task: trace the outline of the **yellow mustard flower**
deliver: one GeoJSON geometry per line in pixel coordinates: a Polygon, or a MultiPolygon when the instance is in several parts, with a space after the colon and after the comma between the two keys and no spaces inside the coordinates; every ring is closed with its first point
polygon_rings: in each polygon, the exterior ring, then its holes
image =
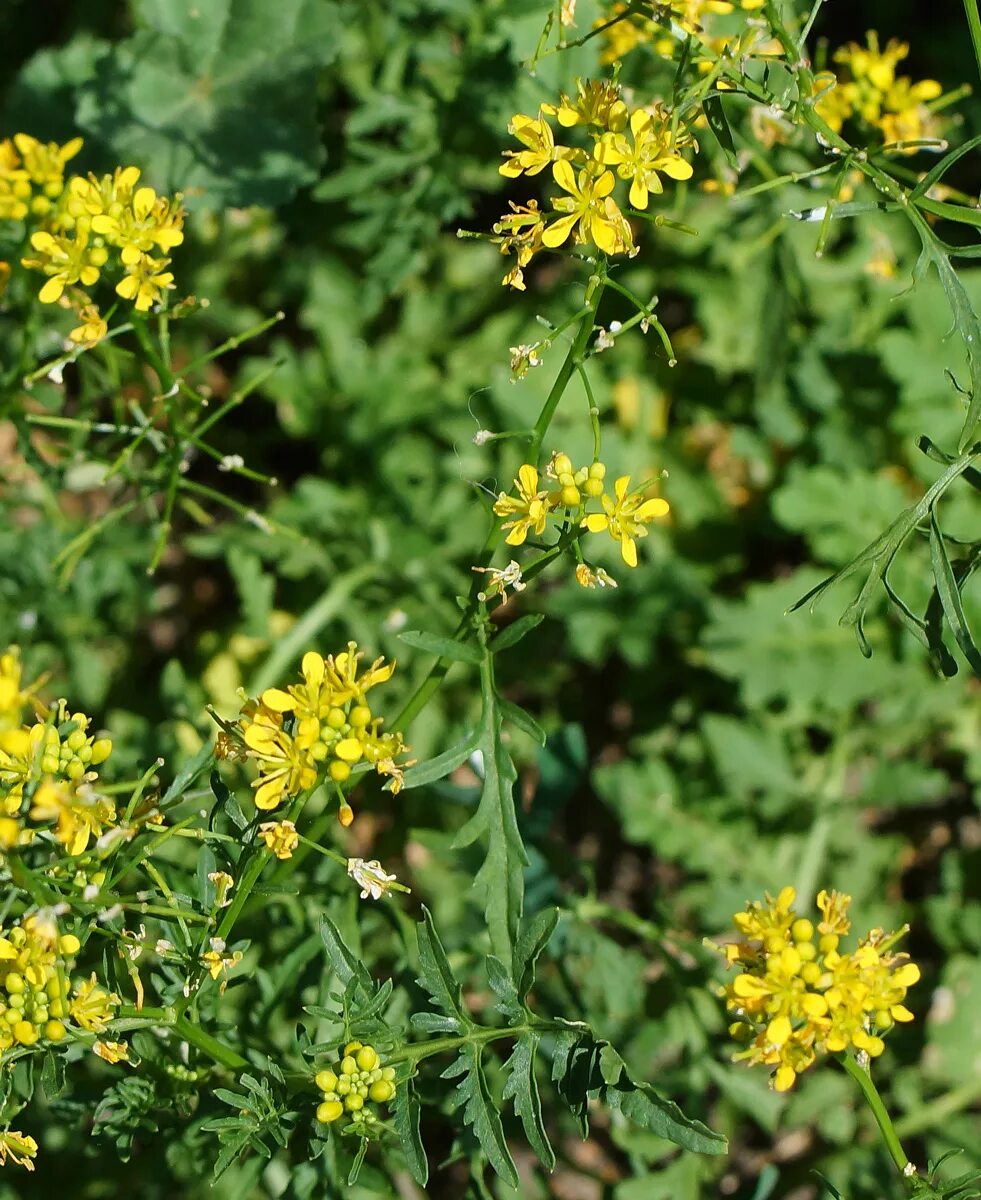
{"type": "Polygon", "coordinates": [[[82,149],[83,139],[79,137],[73,138],[60,147],[57,143],[43,143],[26,133],[16,133],[13,140],[21,159],[22,167],[35,187],[49,200],[57,198],[63,189],[63,179],[66,165],[82,149]]]}
{"type": "Polygon", "coordinates": [[[35,1170],[33,1160],[38,1152],[38,1145],[34,1138],[19,1131],[8,1129],[0,1133],[0,1166],[5,1166],[9,1161],[30,1171],[35,1170]]]}
{"type": "Polygon", "coordinates": [[[575,232],[577,241],[593,241],[602,252],[613,255],[623,250],[621,225],[623,218],[614,204],[619,223],[605,204],[615,186],[615,177],[607,169],[597,176],[584,169],[577,176],[569,162],[562,160],[553,164],[553,175],[557,184],[570,195],[557,198],[553,203],[554,212],[564,214],[547,226],[542,235],[543,244],[551,249],[560,246],[575,232]]]}
{"type": "Polygon", "coordinates": [[[77,786],[62,780],[45,778],[33,794],[30,818],[37,822],[55,821],[54,836],[72,856],[79,856],[87,849],[91,839],[100,837],[105,829],[115,824],[117,815],[115,806],[111,800],[84,784],[77,786]]]}
{"type": "Polygon", "coordinates": [[[577,94],[574,100],[562,93],[558,105],[544,104],[541,112],[556,117],[561,126],[568,128],[578,125],[599,128],[606,131],[616,132],[626,127],[628,114],[627,106],[622,99],[619,86],[611,82],[579,79],[577,83],[577,94]]]}
{"type": "Polygon", "coordinates": [[[581,524],[591,532],[608,532],[613,539],[619,542],[623,561],[632,568],[637,566],[638,559],[635,539],[647,536],[648,532],[647,525],[655,519],[665,516],[670,510],[669,503],[660,497],[644,499],[644,489],[629,493],[630,476],[621,476],[614,483],[615,499],[605,494],[600,498],[605,512],[586,515],[581,524]]]}
{"type": "Polygon", "coordinates": [[[148,311],[162,296],[165,291],[175,286],[173,273],[166,269],[169,265],[169,259],[156,259],[148,255],[141,255],[133,261],[126,263],[126,273],[117,285],[115,290],[121,297],[132,301],[137,311],[148,311]]]}
{"type": "Polygon", "coordinates": [[[794,913],[795,890],[787,886],[776,898],[754,903],[734,918],[741,940],[720,946],[728,963],[740,971],[724,988],[727,1006],[736,1018],[729,1032],[747,1047],[735,1055],[735,1059],[772,1068],[771,1085],[778,1091],[787,1091],[820,1054],[851,1050],[869,1058],[879,1056],[885,1047],[882,1036],[895,1023],[914,1019],[904,1002],[908,988],[920,978],[919,968],[893,949],[906,928],[889,935],[873,929],[851,953],[841,953],[841,939],[850,929],[847,912],[850,898],[842,893],[822,891],[817,898],[822,918],[817,924],[794,913]]]}
{"type": "Polygon", "coordinates": [[[96,283],[110,254],[104,245],[90,244],[87,233],[81,232],[74,238],[64,234],[54,235],[45,230],[37,230],[30,236],[31,245],[37,253],[37,257],[25,257],[21,262],[25,267],[40,271],[49,277],[39,292],[41,303],[53,303],[59,300],[67,287],[77,283],[89,287],[96,283]]]}
{"type": "Polygon", "coordinates": [[[68,333],[69,340],[83,347],[90,347],[95,345],[108,335],[108,324],[95,304],[85,304],[80,310],[78,314],[81,323],[68,333]]]}
{"type": "Polygon", "coordinates": [[[97,1040],[92,1047],[94,1053],[104,1061],[113,1065],[130,1061],[127,1043],[113,1041],[97,1040]]]}
{"type": "Polygon", "coordinates": [[[537,201],[531,200],[525,206],[509,202],[511,212],[502,216],[493,226],[496,241],[503,255],[516,254],[516,262],[502,280],[502,284],[520,290],[525,290],[523,271],[533,257],[542,247],[542,233],[544,229],[544,214],[540,211],[537,201]]]}
{"type": "Polygon", "coordinates": [[[121,1004],[121,997],[101,987],[94,972],[88,978],[76,984],[69,1003],[69,1012],[74,1022],[87,1032],[96,1033],[103,1033],[112,1019],[114,1009],[121,1004]]]}
{"type": "Polygon", "coordinates": [[[219,938],[210,938],[210,949],[201,956],[201,961],[214,981],[221,979],[218,993],[223,994],[227,986],[228,981],[227,976],[241,961],[243,956],[241,950],[227,955],[224,941],[219,938]]]}
{"type": "Polygon", "coordinates": [[[122,262],[128,266],[136,265],[156,248],[166,254],[185,239],[182,230],[184,213],[178,198],[158,197],[154,189],[145,186],[135,189],[128,204],[113,203],[108,209],[93,216],[91,225],[94,232],[107,238],[111,244],[120,249],[122,262]]]}
{"type": "Polygon", "coordinates": [[[630,202],[635,208],[643,210],[648,207],[649,193],[660,194],[663,190],[659,172],[677,180],[690,179],[694,171],[672,142],[667,111],[662,109],[654,112],[637,108],[630,116],[631,140],[623,133],[605,134],[596,147],[595,159],[602,164],[616,166],[619,177],[631,181],[629,196],[630,202]]]}
{"type": "Polygon", "coordinates": [[[256,790],[254,801],[257,808],[266,811],[277,807],[287,798],[313,786],[317,778],[317,764],[303,752],[294,739],[283,727],[281,716],[259,705],[244,724],[244,738],[248,754],[257,764],[260,774],[252,785],[256,790]]]}
{"type": "Polygon", "coordinates": [[[299,837],[293,822],[286,820],[279,822],[267,822],[259,825],[259,832],[268,849],[279,859],[283,861],[290,859],[294,851],[299,844],[299,837]]]}
{"type": "Polygon", "coordinates": [[[539,490],[539,474],[536,468],[530,464],[523,464],[519,469],[514,485],[518,493],[518,497],[512,497],[501,491],[492,509],[496,515],[515,518],[502,526],[509,531],[505,540],[510,545],[522,545],[531,531],[538,535],[544,532],[550,505],[547,491],[539,490]]]}
{"type": "Polygon", "coordinates": [[[526,149],[519,151],[503,151],[507,161],[500,165],[498,173],[514,179],[524,173],[530,176],[538,174],[554,161],[557,153],[567,155],[568,151],[556,147],[551,127],[543,117],[534,118],[517,113],[508,125],[508,132],[524,145],[526,149]]]}

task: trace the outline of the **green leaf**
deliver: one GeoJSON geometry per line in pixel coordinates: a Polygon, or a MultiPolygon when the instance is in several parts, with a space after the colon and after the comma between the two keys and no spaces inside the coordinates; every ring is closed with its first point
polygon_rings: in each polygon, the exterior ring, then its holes
{"type": "Polygon", "coordinates": [[[454,1108],[462,1108],[463,1121],[471,1127],[490,1164],[501,1179],[516,1190],[519,1184],[517,1172],[508,1148],[499,1114],[491,1096],[482,1065],[481,1047],[469,1044],[462,1049],[460,1057],[442,1073],[441,1079],[463,1076],[454,1091],[452,1100],[454,1108]]]}
{"type": "Polygon", "coordinates": [[[503,1092],[503,1099],[513,1099],[515,1112],[521,1120],[529,1143],[547,1170],[551,1172],[555,1165],[555,1156],[549,1141],[542,1118],[540,1097],[534,1069],[539,1040],[537,1033],[531,1032],[519,1038],[505,1067],[509,1073],[503,1092]]]}
{"type": "Polygon", "coordinates": [[[493,638],[490,642],[490,650],[495,653],[505,650],[515,645],[544,620],[544,614],[526,614],[511,623],[493,638]]]}
{"type": "Polygon", "coordinates": [[[469,758],[478,747],[478,734],[475,732],[461,744],[431,759],[405,770],[404,775],[403,790],[409,790],[432,783],[444,778],[469,758]]]}
{"type": "Polygon", "coordinates": [[[148,181],[169,191],[180,190],[207,207],[280,204],[317,178],[323,156],[318,118],[318,82],[321,68],[334,57],[340,21],[336,7],[314,0],[143,0],[137,6],[140,29],[103,56],[80,96],[76,114],[79,125],[111,146],[119,162],[144,165],[148,181]]]}
{"type": "Polygon", "coordinates": [[[394,1123],[409,1170],[414,1180],[423,1188],[427,1185],[429,1170],[428,1163],[420,1134],[420,1107],[411,1077],[398,1083],[392,1103],[394,1112],[394,1123]]]}
{"type": "Polygon", "coordinates": [[[524,869],[528,861],[517,823],[513,792],[517,775],[511,758],[502,740],[502,713],[494,685],[492,659],[488,652],[482,665],[481,678],[483,705],[478,742],[483,764],[483,787],[477,811],[455,837],[454,848],[467,847],[482,837],[486,842],[487,855],[474,880],[475,890],[483,901],[492,950],[511,972],[515,971],[513,953],[523,906],[524,869]]]}
{"type": "Polygon", "coordinates": [[[177,773],[159,803],[160,808],[165,808],[179,799],[189,789],[193,782],[214,763],[214,748],[207,740],[194,757],[184,764],[177,773]]]}
{"type": "Polygon", "coordinates": [[[500,703],[503,718],[533,738],[540,746],[544,746],[546,742],[546,735],[544,730],[534,717],[517,705],[502,699],[500,703]]]}
{"type": "Polygon", "coordinates": [[[638,1084],[626,1077],[618,1086],[608,1085],[600,1090],[601,1099],[612,1109],[620,1112],[631,1121],[687,1150],[708,1154],[725,1154],[728,1150],[727,1139],[696,1120],[687,1117],[676,1104],[663,1098],[647,1083],[638,1084]]]}
{"type": "Polygon", "coordinates": [[[929,536],[932,564],[939,598],[948,623],[956,641],[964,656],[977,675],[981,678],[981,655],[975,642],[963,608],[958,582],[948,556],[943,535],[938,522],[935,506],[930,512],[930,531],[929,536]]]}
{"type": "Polygon", "coordinates": [[[427,992],[435,1004],[448,1015],[441,1027],[449,1031],[459,1031],[472,1024],[463,1006],[461,988],[450,966],[444,949],[436,932],[430,911],[423,906],[423,921],[416,925],[420,974],[417,981],[427,992]]]}
{"type": "Polygon", "coordinates": [[[368,1148],[369,1142],[367,1138],[362,1138],[357,1152],[352,1163],[347,1179],[348,1186],[351,1187],[357,1182],[368,1148]]]}
{"type": "Polygon", "coordinates": [[[711,94],[704,100],[702,105],[709,127],[716,138],[724,154],[729,165],[734,169],[738,169],[738,160],[736,154],[731,132],[721,99],[718,94],[711,94]]]}
{"type": "Polygon", "coordinates": [[[524,998],[534,985],[537,960],[553,934],[558,921],[559,911],[557,907],[550,907],[540,911],[526,923],[519,938],[515,951],[515,973],[519,995],[524,998]]]}
{"type": "Polygon", "coordinates": [[[480,647],[450,638],[410,629],[398,635],[401,640],[410,646],[452,661],[466,663],[472,665],[479,665],[484,655],[480,647]]]}

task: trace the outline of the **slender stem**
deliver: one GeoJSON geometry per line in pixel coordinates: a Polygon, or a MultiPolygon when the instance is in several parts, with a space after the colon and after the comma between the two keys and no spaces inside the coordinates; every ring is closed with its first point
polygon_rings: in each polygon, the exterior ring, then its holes
{"type": "Polygon", "coordinates": [[[980,76],[981,74],[981,15],[979,11],[977,0],[964,0],[964,7],[980,76]]]}
{"type": "Polygon", "coordinates": [[[847,1053],[839,1053],[834,1056],[858,1085],[873,1114],[887,1149],[900,1174],[906,1178],[910,1164],[897,1135],[891,1119],[868,1070],[860,1066],[854,1057],[847,1053]]]}
{"type": "Polygon", "coordinates": [[[898,1137],[914,1136],[928,1129],[936,1127],[954,1115],[976,1103],[981,1097],[981,1075],[951,1090],[895,1122],[895,1131],[898,1137]]]}
{"type": "Polygon", "coordinates": [[[123,1006],[119,1010],[116,1029],[128,1029],[151,1025],[163,1026],[172,1030],[179,1037],[208,1055],[221,1065],[236,1071],[248,1066],[248,1061],[231,1048],[182,1016],[173,1008],[123,1006]]]}

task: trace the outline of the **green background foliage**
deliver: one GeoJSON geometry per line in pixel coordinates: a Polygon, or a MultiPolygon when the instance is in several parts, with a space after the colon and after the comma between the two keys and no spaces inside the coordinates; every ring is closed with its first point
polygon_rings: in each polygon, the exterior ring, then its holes
{"type": "MultiPolygon", "coordinates": [[[[902,219],[882,213],[834,223],[822,257],[813,255],[818,226],[785,215],[818,202],[805,183],[739,201],[688,189],[674,211],[699,237],[661,231],[621,279],[658,303],[679,362],[637,331],[591,362],[607,461],[639,478],[666,467],[674,522],[642,544],[641,565],[613,591],[583,592],[563,566],[541,577],[496,617],[503,627],[529,612],[546,619],[497,662],[493,686],[464,661],[406,733],[421,761],[477,736],[489,791],[498,696],[531,712],[548,739],[511,731],[527,913],[558,905],[559,924],[538,968],[535,1007],[586,1021],[631,1064],[622,1080],[610,1045],[602,1069],[607,1100],[585,1148],[531,1067],[537,1033],[518,1038],[509,1084],[527,1136],[555,1149],[556,1173],[537,1171],[510,1112],[503,1120],[521,1182],[470,1182],[476,1143],[452,1108],[482,1102],[431,1075],[421,1079],[431,1195],[640,1199],[816,1197],[819,1170],[850,1200],[899,1194],[849,1080],[831,1068],[811,1071],[788,1098],[768,1092],[764,1076],[730,1064],[723,1009],[711,992],[722,972],[699,939],[720,934],[749,898],[794,882],[803,898],[825,885],[852,893],[858,927],[912,925],[909,947],[925,974],[911,998],[917,1022],[892,1036],[879,1073],[916,1162],[977,1143],[981,912],[978,902],[981,692],[958,646],[945,639],[959,672],[950,679],[877,598],[867,614],[868,661],[838,619],[849,586],[790,616],[785,610],[869,543],[943,471],[915,447],[916,436],[955,446],[964,411],[943,370],[968,379],[941,285],[933,275],[908,288],[919,247],[902,219]],[[678,1154],[655,1119],[627,1121],[632,1076],[730,1139],[729,1157],[678,1154]],[[892,280],[865,270],[886,240],[899,263],[892,280]]],[[[485,231],[516,192],[496,173],[508,119],[595,69],[595,43],[523,70],[550,5],[537,0],[139,0],[123,5],[64,1],[41,19],[40,6],[13,2],[0,15],[0,133],[86,139],[82,169],[138,161],[154,186],[184,191],[191,218],[174,266],[180,289],[210,302],[178,331],[183,363],[280,311],[285,319],[208,368],[214,405],[261,381],[217,428],[216,444],[277,485],[221,473],[204,457],[188,462],[189,476],[228,495],[240,511],[210,507],[207,526],[182,509],[157,572],[147,575],[156,529],[142,509],[107,525],[75,554],[76,538],[124,494],[105,474],[125,443],[113,434],[34,431],[27,461],[11,407],[0,422],[0,643],[19,642],[29,668],[113,730],[118,778],[139,774],[161,754],[163,788],[210,733],[205,704],[233,716],[237,689],[283,682],[308,646],[338,650],[350,639],[401,661],[388,693],[393,714],[432,662],[401,630],[451,634],[486,532],[490,500],[520,460],[514,443],[474,445],[474,432],[529,426],[562,359],[558,344],[521,383],[511,383],[507,351],[577,310],[575,272],[551,263],[532,273],[527,294],[506,293],[495,247],[455,237],[458,226],[485,231]]],[[[399,871],[414,893],[377,909],[360,904],[334,866],[306,863],[302,886],[284,882],[244,924],[261,1003],[232,981],[226,1020],[275,1064],[332,1035],[307,1010],[350,982],[319,936],[326,915],[379,981],[393,975],[398,1019],[423,1006],[411,922],[428,905],[471,1012],[492,1010],[483,956],[507,957],[515,913],[483,914],[480,838],[502,811],[463,758],[451,777],[391,796],[365,788],[353,830],[328,836],[399,871]]],[[[210,1125],[236,1104],[177,1078],[160,1042],[140,1034],[141,1073],[95,1064],[69,1093],[46,1084],[32,1131],[44,1147],[36,1175],[0,1178],[0,1196],[46,1196],[67,1177],[85,1200],[136,1185],[147,1197],[414,1196],[404,1159],[369,1153],[357,1185],[346,1187],[350,1147],[295,1136],[269,1160],[253,1153],[205,1184],[217,1153],[210,1125]]],[[[821,11],[815,31],[834,46],[871,28],[912,42],[910,72],[955,86],[976,76],[958,5],[925,16],[914,4],[860,4],[821,11]]],[[[39,414],[104,414],[113,382],[87,361],[10,402],[39,414]]],[[[930,541],[915,533],[889,578],[917,614],[928,608],[932,586],[930,541]]],[[[548,441],[583,462],[591,451],[583,395],[575,382],[563,399],[548,441]]],[[[978,494],[966,485],[943,500],[944,533],[977,538],[978,494]]],[[[505,1053],[491,1046],[464,1085],[501,1090],[505,1053]]],[[[297,1124],[296,1109],[261,1123],[262,1095],[249,1101],[272,1144],[297,1124]]],[[[978,577],[962,593],[967,620],[981,630],[978,577]]],[[[957,186],[978,193],[977,155],[960,163],[957,186]]],[[[978,131],[976,99],[965,101],[957,141],[978,131]]],[[[6,369],[17,341],[0,307],[0,348],[6,369]]],[[[159,464],[149,451],[135,463],[153,494],[159,464]]],[[[39,357],[58,354],[60,334],[38,331],[39,357]]],[[[969,263],[961,278],[977,309],[981,281],[969,263]]],[[[602,320],[630,317],[613,296],[602,320]]],[[[581,30],[596,10],[580,0],[581,30]]]]}

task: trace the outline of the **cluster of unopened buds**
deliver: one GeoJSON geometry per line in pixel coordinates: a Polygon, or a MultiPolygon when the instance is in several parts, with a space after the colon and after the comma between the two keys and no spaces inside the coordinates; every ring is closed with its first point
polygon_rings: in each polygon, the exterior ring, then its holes
{"type": "Polygon", "coordinates": [[[795,890],[788,885],[774,898],[768,895],[734,917],[739,939],[716,946],[739,972],[723,989],[728,1008],[736,1018],[729,1033],[745,1046],[734,1059],[772,1068],[771,1085],[778,1091],[786,1091],[819,1054],[853,1051],[866,1062],[884,1052],[883,1036],[898,1022],[910,1022],[914,1016],[904,1005],[907,989],[921,977],[918,966],[893,949],[907,928],[889,934],[873,928],[850,953],[841,949],[841,939],[851,930],[847,914],[851,897],[837,892],[820,891],[816,903],[821,916],[817,924],[794,912],[795,890]]]}
{"type": "Polygon", "coordinates": [[[107,737],[91,734],[91,718],[82,712],[71,712],[64,698],[47,707],[22,685],[20,659],[14,647],[0,657],[0,851],[32,844],[40,831],[47,831],[71,856],[79,856],[118,819],[113,801],[97,791],[98,768],[110,757],[113,742],[107,737]],[[34,718],[30,723],[24,720],[27,714],[34,718]]]}
{"type": "MultiPolygon", "coordinates": [[[[606,467],[600,460],[576,469],[566,453],[554,453],[542,478],[534,464],[525,464],[520,467],[513,486],[516,496],[501,491],[494,505],[494,513],[507,519],[503,524],[508,545],[522,545],[530,534],[542,536],[550,519],[558,521],[567,531],[576,528],[592,533],[606,532],[619,545],[622,559],[627,566],[635,567],[638,561],[636,540],[647,536],[649,523],[670,513],[669,505],[663,498],[649,496],[650,486],[645,485],[630,491],[630,475],[616,478],[612,497],[605,490],[606,467]],[[600,511],[586,511],[590,501],[599,502],[600,511]]],[[[593,572],[588,566],[584,572],[577,571],[577,577],[583,586],[616,586],[608,575],[593,572]]]]}
{"type": "MultiPolygon", "coordinates": [[[[245,704],[236,730],[245,747],[245,756],[256,763],[260,776],[254,781],[255,803],[260,810],[270,810],[315,785],[324,775],[339,786],[346,782],[357,764],[366,763],[388,780],[389,789],[396,793],[401,788],[404,763],[399,763],[406,749],[400,733],[382,732],[383,719],[375,716],[365,697],[369,689],[390,679],[396,665],[377,658],[366,670],[360,670],[361,653],[352,641],[344,652],[325,658],[313,650],[303,655],[302,681],[285,689],[269,688],[245,704]]],[[[263,828],[263,835],[271,849],[283,856],[292,846],[291,829],[263,828]]],[[[342,824],[350,824],[354,814],[345,800],[339,814],[342,824]]],[[[222,752],[229,758],[235,754],[226,732],[222,752]]]]}
{"type": "Polygon", "coordinates": [[[15,1047],[31,1047],[40,1041],[61,1042],[66,1036],[68,1019],[87,1032],[101,1033],[112,1018],[113,1009],[120,1003],[119,998],[100,986],[95,976],[70,984],[68,974],[81,944],[74,934],[59,934],[53,921],[36,914],[25,917],[7,930],[0,929],[0,1054],[15,1047]]]}
{"type": "Polygon", "coordinates": [[[315,1077],[315,1085],[324,1094],[316,1112],[317,1120],[324,1124],[333,1124],[347,1113],[356,1127],[370,1126],[378,1120],[370,1104],[384,1104],[391,1101],[396,1091],[396,1070],[392,1067],[386,1067],[375,1049],[358,1041],[353,1041],[345,1045],[342,1055],[332,1067],[320,1070],[315,1077]]]}

